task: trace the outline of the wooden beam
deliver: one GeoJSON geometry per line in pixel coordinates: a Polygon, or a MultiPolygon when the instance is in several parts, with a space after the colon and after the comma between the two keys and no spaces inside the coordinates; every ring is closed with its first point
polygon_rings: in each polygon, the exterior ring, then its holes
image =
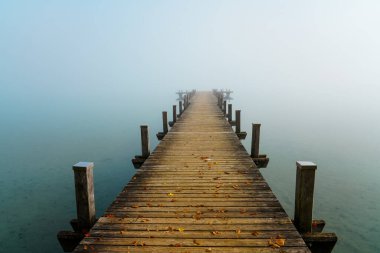
{"type": "Polygon", "coordinates": [[[337,241],[337,237],[335,233],[307,233],[302,235],[302,237],[306,244],[308,246],[312,253],[331,253],[337,241]]]}
{"type": "Polygon", "coordinates": [[[165,133],[165,135],[168,131],[168,127],[167,116],[167,112],[165,111],[162,112],[163,126],[163,133],[165,133]]]}
{"type": "Polygon", "coordinates": [[[94,163],[90,162],[79,162],[73,166],[74,175],[75,181],[76,203],[77,209],[77,218],[82,229],[90,229],[96,221],[95,203],[94,194],[93,175],[93,171],[94,163]]]}
{"type": "Polygon", "coordinates": [[[296,185],[295,196],[295,205],[294,224],[295,226],[301,234],[308,233],[312,233],[312,216],[313,200],[314,186],[315,176],[315,172],[317,168],[316,164],[311,162],[305,161],[297,161],[296,165],[297,165],[296,185]]]}
{"type": "Polygon", "coordinates": [[[169,124],[170,127],[174,127],[173,126],[176,122],[177,118],[176,105],[173,105],[173,114],[172,112],[173,121],[170,121],[169,124]]]}
{"type": "Polygon", "coordinates": [[[259,156],[259,151],[260,133],[260,128],[261,124],[252,124],[252,135],[251,152],[251,157],[254,158],[258,158],[259,156]]]}
{"type": "Polygon", "coordinates": [[[228,104],[228,122],[230,122],[231,124],[232,120],[232,104],[228,104]]]}

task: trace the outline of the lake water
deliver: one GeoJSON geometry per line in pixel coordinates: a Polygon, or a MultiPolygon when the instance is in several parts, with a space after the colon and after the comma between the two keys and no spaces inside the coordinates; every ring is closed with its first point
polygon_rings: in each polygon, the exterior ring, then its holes
{"type": "MultiPolygon", "coordinates": [[[[0,104],[0,252],[62,252],[56,238],[57,231],[70,229],[69,221],[76,216],[72,165],[79,161],[94,161],[95,193],[97,213],[100,216],[135,172],[129,159],[140,152],[139,124],[150,125],[151,143],[153,147],[158,144],[153,134],[161,130],[161,110],[171,111],[172,104],[176,103],[175,90],[154,88],[146,89],[140,88],[117,90],[83,91],[78,93],[67,90],[35,94],[32,89],[2,89],[0,104]]],[[[380,190],[378,166],[380,158],[379,114],[375,94],[370,92],[346,97],[338,91],[315,90],[311,91],[301,89],[296,92],[286,92],[280,89],[272,90],[264,86],[235,89],[233,104],[234,109],[242,109],[242,130],[249,132],[244,144],[249,151],[251,134],[251,122],[262,123],[261,134],[261,153],[269,154],[270,160],[268,168],[260,169],[290,216],[293,216],[295,177],[295,164],[297,160],[310,160],[318,164],[315,191],[314,217],[326,220],[326,232],[335,232],[340,239],[333,252],[380,252],[379,238],[380,234],[379,202],[380,190]]]]}

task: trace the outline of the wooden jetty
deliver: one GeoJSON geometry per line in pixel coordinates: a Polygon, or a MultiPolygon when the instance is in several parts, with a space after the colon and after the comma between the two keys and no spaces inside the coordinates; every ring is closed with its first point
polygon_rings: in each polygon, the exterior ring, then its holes
{"type": "MultiPolygon", "coordinates": [[[[310,252],[304,240],[262,176],[253,159],[243,146],[228,120],[232,112],[226,112],[226,102],[224,110],[220,109],[217,96],[210,92],[197,92],[185,99],[185,109],[180,116],[175,113],[171,130],[165,129],[158,138],[163,138],[154,151],[150,153],[146,126],[142,127],[142,139],[145,144],[143,148],[143,159],[139,164],[140,168],[111,205],[84,236],[73,252],[262,252],[290,252],[295,253],[310,252]]],[[[302,223],[305,219],[302,215],[298,215],[297,222],[302,223]]],[[[258,147],[254,151],[258,157],[258,147]]],[[[301,162],[300,166],[309,166],[301,162]]],[[[257,125],[254,129],[257,135],[257,125]]],[[[299,201],[299,206],[304,205],[299,201]]]]}

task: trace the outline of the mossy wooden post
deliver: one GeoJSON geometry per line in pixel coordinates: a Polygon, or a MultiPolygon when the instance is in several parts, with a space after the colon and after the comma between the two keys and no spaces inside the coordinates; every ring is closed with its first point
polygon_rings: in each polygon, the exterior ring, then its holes
{"type": "Polygon", "coordinates": [[[228,122],[232,122],[232,104],[228,104],[228,122]]]}
{"type": "Polygon", "coordinates": [[[223,114],[226,115],[227,113],[227,101],[225,101],[227,100],[223,101],[223,114]]]}
{"type": "Polygon", "coordinates": [[[235,118],[236,124],[235,129],[235,133],[240,133],[241,131],[241,126],[240,128],[241,121],[240,123],[241,119],[240,118],[241,112],[240,110],[236,110],[235,113],[235,118]]]}
{"type": "Polygon", "coordinates": [[[312,232],[312,219],[313,199],[315,176],[315,172],[317,168],[316,164],[306,161],[296,161],[297,169],[296,180],[295,201],[295,205],[294,224],[299,232],[303,234],[312,232]]]}
{"type": "Polygon", "coordinates": [[[167,112],[165,111],[162,112],[163,126],[163,132],[165,135],[168,131],[168,125],[167,116],[167,112]]]}
{"type": "Polygon", "coordinates": [[[251,153],[251,157],[254,158],[258,158],[259,156],[259,151],[260,133],[260,128],[261,124],[252,124],[252,136],[251,153]]]}
{"type": "Polygon", "coordinates": [[[146,125],[142,125],[140,126],[141,132],[141,136],[142,154],[142,158],[148,158],[150,154],[150,150],[149,135],[148,126],[146,125]]]}
{"type": "Polygon", "coordinates": [[[183,112],[183,109],[182,100],[180,100],[179,103],[179,115],[180,117],[183,112]]]}
{"type": "Polygon", "coordinates": [[[77,217],[79,222],[79,226],[83,229],[89,230],[93,226],[96,221],[95,204],[94,195],[93,174],[93,170],[94,164],[91,162],[80,162],[72,166],[73,167],[75,182],[76,201],[77,211],[77,217]]]}

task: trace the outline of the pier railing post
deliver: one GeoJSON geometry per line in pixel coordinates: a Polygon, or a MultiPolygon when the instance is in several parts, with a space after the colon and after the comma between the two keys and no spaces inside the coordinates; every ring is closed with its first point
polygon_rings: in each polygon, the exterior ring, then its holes
{"type": "Polygon", "coordinates": [[[169,122],[169,126],[172,127],[176,122],[177,118],[176,105],[173,105],[173,110],[172,115],[173,121],[171,121],[169,122]]]}
{"type": "Polygon", "coordinates": [[[132,162],[134,166],[136,169],[140,168],[147,158],[149,157],[150,153],[149,131],[149,129],[147,125],[142,125],[140,126],[141,136],[141,147],[142,153],[140,157],[140,155],[136,155],[135,158],[132,159],[132,162]]]}
{"type": "Polygon", "coordinates": [[[141,127],[140,125],[141,132],[141,136],[142,154],[142,158],[148,158],[150,154],[150,150],[149,135],[148,126],[146,125],[142,125],[141,127]]]}
{"type": "Polygon", "coordinates": [[[163,132],[160,132],[156,134],[156,135],[158,139],[158,140],[162,140],[164,137],[168,132],[168,128],[167,113],[168,112],[164,111],[162,112],[163,126],[163,132]]]}
{"type": "Polygon", "coordinates": [[[94,194],[93,175],[93,170],[94,164],[91,162],[80,162],[72,166],[73,167],[75,182],[76,201],[77,211],[77,217],[80,228],[89,230],[93,226],[96,221],[95,204],[94,194]]]}
{"type": "Polygon", "coordinates": [[[228,104],[228,122],[232,122],[232,104],[228,104]]]}
{"type": "Polygon", "coordinates": [[[167,112],[165,111],[162,112],[163,126],[163,132],[165,135],[168,131],[168,125],[167,116],[167,112]]]}
{"type": "Polygon", "coordinates": [[[240,127],[241,122],[239,121],[241,121],[240,116],[241,116],[241,112],[240,110],[236,110],[235,113],[235,118],[236,124],[235,129],[235,133],[240,133],[241,129],[241,125],[240,127]]]}
{"type": "Polygon", "coordinates": [[[247,133],[246,132],[242,132],[241,129],[241,112],[240,110],[236,110],[235,113],[235,119],[236,117],[235,121],[236,123],[235,128],[235,132],[239,139],[245,139],[247,135],[247,133]]]}
{"type": "Polygon", "coordinates": [[[183,103],[181,99],[179,102],[179,116],[181,116],[183,112],[183,103]]]}
{"type": "Polygon", "coordinates": [[[254,158],[258,158],[259,156],[259,151],[260,133],[260,128],[261,124],[252,124],[252,136],[251,153],[251,157],[254,158]]]}
{"type": "Polygon", "coordinates": [[[223,102],[223,113],[226,117],[227,111],[227,102],[225,99],[223,102]]]}
{"type": "Polygon", "coordinates": [[[251,153],[251,157],[254,162],[258,168],[266,168],[269,162],[269,156],[268,158],[266,154],[261,154],[259,153],[260,137],[260,130],[261,124],[252,124],[252,134],[251,153]]]}
{"type": "Polygon", "coordinates": [[[295,194],[295,203],[294,224],[299,232],[302,234],[312,232],[312,220],[313,198],[315,177],[315,172],[317,168],[317,165],[311,162],[303,161],[297,161],[296,187],[295,194]]]}

